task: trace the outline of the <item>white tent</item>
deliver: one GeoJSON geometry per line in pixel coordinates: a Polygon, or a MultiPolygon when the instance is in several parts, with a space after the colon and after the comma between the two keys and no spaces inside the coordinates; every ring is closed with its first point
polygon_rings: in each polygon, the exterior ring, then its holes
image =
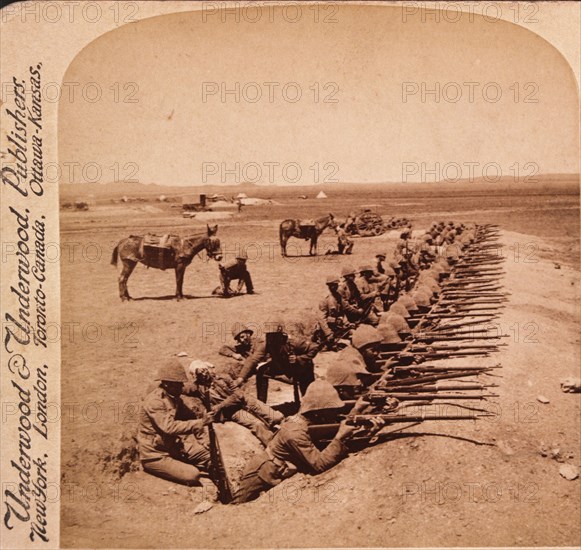
{"type": "Polygon", "coordinates": [[[240,193],[235,197],[238,199],[243,199],[248,198],[246,194],[242,192],[240,193]]]}
{"type": "Polygon", "coordinates": [[[318,199],[326,199],[327,197],[327,195],[321,190],[317,196],[315,197],[318,199]]]}

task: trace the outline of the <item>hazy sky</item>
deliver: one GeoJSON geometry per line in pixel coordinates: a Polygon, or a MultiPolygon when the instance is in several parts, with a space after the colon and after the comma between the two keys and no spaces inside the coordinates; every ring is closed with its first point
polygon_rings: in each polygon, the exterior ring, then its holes
{"type": "Polygon", "coordinates": [[[298,22],[289,22],[296,14],[275,9],[254,23],[232,17],[192,12],[158,17],[127,25],[100,37],[78,54],[65,75],[64,83],[75,83],[74,101],[62,94],[59,119],[59,162],[97,163],[102,169],[101,181],[128,178],[137,168],[136,178],[145,183],[180,185],[245,181],[291,183],[301,174],[297,184],[323,183],[324,178],[346,182],[418,181],[483,175],[483,166],[487,164],[486,176],[579,171],[577,92],[573,74],[561,55],[543,39],[520,27],[506,22],[464,17],[455,23],[427,21],[415,16],[403,20],[400,8],[342,6],[334,17],[337,22],[314,21],[315,13],[304,5],[298,22]],[[221,93],[239,88],[239,96],[221,93]],[[98,89],[102,98],[92,102],[98,89]]]}

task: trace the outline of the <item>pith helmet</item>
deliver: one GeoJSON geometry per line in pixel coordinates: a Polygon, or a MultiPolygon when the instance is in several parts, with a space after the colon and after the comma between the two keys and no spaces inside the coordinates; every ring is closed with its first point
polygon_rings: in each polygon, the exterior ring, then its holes
{"type": "Polygon", "coordinates": [[[448,269],[450,266],[446,259],[442,256],[439,256],[436,260],[433,265],[435,264],[439,264],[440,265],[446,269],[448,269]]]}
{"type": "Polygon", "coordinates": [[[186,374],[182,365],[180,361],[176,358],[171,358],[164,363],[158,370],[158,372],[156,380],[162,381],[173,382],[180,382],[184,383],[188,381],[186,374]]]}
{"type": "Polygon", "coordinates": [[[396,302],[391,305],[389,309],[389,312],[397,313],[406,319],[411,316],[410,315],[410,314],[404,305],[399,302],[396,302]]]}
{"type": "Polygon", "coordinates": [[[341,275],[344,277],[346,276],[355,275],[356,273],[356,271],[354,267],[350,266],[344,266],[341,271],[341,275]]]}
{"type": "Polygon", "coordinates": [[[344,405],[337,392],[328,381],[320,380],[314,380],[308,387],[301,404],[299,412],[304,413],[329,409],[338,409],[343,407],[344,405]]]}
{"type": "MultiPolygon", "coordinates": [[[[434,295],[434,292],[432,288],[431,288],[426,284],[422,281],[417,282],[421,283],[417,288],[417,292],[424,294],[430,298],[434,295]]],[[[418,303],[417,301],[416,299],[416,303],[418,303]]]]}
{"type": "Polygon", "coordinates": [[[361,324],[352,334],[352,343],[354,347],[360,350],[366,346],[379,343],[382,339],[378,332],[374,327],[365,324],[361,324]]]}
{"type": "Polygon", "coordinates": [[[399,270],[400,268],[400,264],[394,260],[390,260],[388,263],[389,266],[394,270],[399,270]]]}
{"type": "Polygon", "coordinates": [[[354,359],[351,361],[333,363],[327,370],[325,378],[328,382],[334,386],[359,386],[360,382],[356,374],[371,374],[362,365],[360,361],[354,359]]]}
{"type": "Polygon", "coordinates": [[[391,344],[399,343],[402,341],[397,331],[391,324],[387,323],[387,324],[380,325],[378,331],[382,338],[382,343],[391,344]]]}
{"type": "Polygon", "coordinates": [[[409,332],[410,328],[407,322],[403,316],[395,312],[389,311],[381,317],[379,326],[384,325],[389,325],[393,327],[397,332],[409,332]]]}
{"type": "Polygon", "coordinates": [[[424,292],[423,292],[419,290],[412,294],[412,297],[414,301],[418,306],[425,307],[430,306],[430,296],[424,292]]]}
{"type": "Polygon", "coordinates": [[[416,303],[413,298],[409,295],[405,295],[400,296],[398,300],[409,311],[417,310],[418,308],[416,303]]]}
{"type": "Polygon", "coordinates": [[[383,259],[387,258],[387,253],[383,252],[380,252],[375,255],[376,258],[383,258],[383,259]]]}
{"type": "Polygon", "coordinates": [[[246,252],[245,251],[241,251],[236,255],[236,259],[243,260],[247,260],[248,258],[248,256],[246,252]]]}
{"type": "Polygon", "coordinates": [[[440,291],[440,287],[436,280],[435,280],[433,276],[429,275],[427,275],[421,279],[422,284],[426,286],[431,289],[432,293],[438,292],[440,291]]]}
{"type": "Polygon", "coordinates": [[[359,273],[369,272],[373,272],[374,270],[372,266],[368,264],[365,264],[359,267],[359,273]]]}
{"type": "Polygon", "coordinates": [[[250,328],[247,326],[242,324],[236,323],[232,329],[232,335],[234,339],[237,339],[242,333],[247,332],[252,335],[254,331],[250,328]]]}
{"type": "Polygon", "coordinates": [[[326,284],[338,284],[340,283],[340,279],[338,276],[330,275],[326,277],[326,284]]]}

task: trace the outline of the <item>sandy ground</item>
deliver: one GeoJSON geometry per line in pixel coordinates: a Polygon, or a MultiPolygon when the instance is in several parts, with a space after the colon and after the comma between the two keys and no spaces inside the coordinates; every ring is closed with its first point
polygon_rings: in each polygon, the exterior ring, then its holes
{"type": "MultiPolygon", "coordinates": [[[[353,257],[322,256],[282,260],[276,247],[278,223],[269,219],[222,226],[219,233],[230,259],[239,244],[252,245],[250,268],[258,294],[227,300],[210,296],[219,276],[216,263],[196,259],[187,271],[184,288],[188,298],[178,303],[170,299],[174,291],[173,273],[137,268],[128,286],[135,300],[121,305],[117,293],[116,270],[108,263],[113,242],[136,230],[125,221],[127,230],[116,229],[119,219],[97,230],[99,223],[85,229],[71,221],[63,224],[63,241],[80,243],[79,253],[93,242],[103,253],[96,262],[78,255],[61,259],[63,287],[62,444],[63,479],[61,544],[70,547],[190,547],[235,548],[311,546],[575,546],[580,544],[581,480],[568,481],[558,474],[562,463],[580,465],[580,395],[561,393],[559,380],[580,374],[579,301],[579,271],[562,260],[575,242],[548,235],[503,231],[506,276],[504,282],[511,298],[499,321],[508,345],[489,358],[467,361],[473,364],[501,364],[497,399],[486,406],[499,414],[494,420],[454,422],[426,422],[416,429],[427,435],[398,438],[354,454],[332,470],[315,477],[295,476],[256,501],[237,507],[216,504],[203,515],[193,511],[204,498],[203,490],[180,487],[133,470],[121,477],[118,471],[132,462],[124,453],[135,430],[139,403],[162,360],[178,352],[218,362],[217,348],[229,337],[230,327],[237,321],[261,324],[276,313],[301,326],[311,324],[313,308],[323,296],[325,276],[347,263],[366,263],[377,250],[393,250],[396,234],[357,240],[353,257]],[[556,459],[538,452],[542,446],[560,450],[556,459]]],[[[251,434],[234,424],[219,426],[223,450],[232,473],[257,446],[251,434]]],[[[418,216],[416,227],[428,220],[418,216]]]]}

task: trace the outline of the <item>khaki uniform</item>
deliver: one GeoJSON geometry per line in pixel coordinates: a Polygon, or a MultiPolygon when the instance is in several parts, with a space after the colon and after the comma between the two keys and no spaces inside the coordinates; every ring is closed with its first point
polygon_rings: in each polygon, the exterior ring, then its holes
{"type": "Polygon", "coordinates": [[[436,257],[436,249],[431,245],[427,243],[423,243],[420,247],[418,251],[418,255],[416,261],[418,266],[422,269],[428,268],[431,263],[436,257]]]}
{"type": "Polygon", "coordinates": [[[404,239],[400,238],[396,244],[394,256],[399,257],[407,258],[412,252],[412,247],[410,243],[409,239],[404,239]]]}
{"type": "Polygon", "coordinates": [[[336,335],[339,330],[344,329],[348,322],[344,311],[342,305],[339,295],[335,296],[333,293],[329,293],[319,305],[317,316],[318,325],[326,340],[332,340],[336,335]]]}
{"type": "Polygon", "coordinates": [[[248,270],[245,262],[239,262],[238,260],[234,260],[224,265],[220,265],[220,281],[223,295],[227,296],[231,293],[230,286],[230,282],[234,280],[239,280],[237,292],[241,292],[243,284],[245,285],[247,293],[251,294],[254,292],[253,285],[250,274],[248,270]]]}
{"type": "MultiPolygon", "coordinates": [[[[319,349],[314,343],[302,338],[290,338],[278,346],[267,346],[267,337],[262,337],[255,340],[251,352],[245,361],[239,376],[246,382],[252,375],[257,374],[261,377],[267,372],[257,373],[258,365],[269,361],[268,372],[270,376],[283,375],[298,382],[301,393],[305,393],[308,386],[314,379],[314,367],[313,360],[319,349]],[[297,358],[294,363],[289,362],[289,355],[293,355],[297,358]]],[[[257,379],[257,387],[261,381],[257,379]]]]}
{"type": "Polygon", "coordinates": [[[236,341],[232,345],[224,344],[219,350],[219,354],[223,356],[233,358],[237,355],[241,355],[243,357],[247,357],[249,354],[252,346],[250,341],[243,343],[236,341]]]}
{"type": "Polygon", "coordinates": [[[383,305],[379,296],[379,284],[374,282],[374,279],[368,280],[362,276],[357,276],[355,283],[359,291],[362,307],[368,312],[364,322],[375,325],[380,321],[377,312],[383,310],[383,305]]]}
{"type": "Polygon", "coordinates": [[[200,469],[207,470],[210,462],[210,454],[207,448],[201,444],[200,440],[203,436],[204,430],[203,420],[178,420],[180,409],[185,408],[180,397],[174,397],[170,395],[161,387],[157,387],[145,397],[140,413],[138,432],[137,436],[140,458],[145,471],[159,477],[180,483],[193,484],[198,482],[200,469]]]}
{"type": "Polygon", "coordinates": [[[357,286],[355,282],[347,282],[345,281],[339,285],[338,293],[341,298],[342,304],[348,319],[351,322],[359,322],[361,319],[362,313],[359,309],[363,309],[362,300],[357,286]]]}
{"type": "Polygon", "coordinates": [[[348,236],[344,229],[337,227],[336,232],[338,239],[338,250],[339,254],[351,254],[354,244],[352,240],[348,236]]]}
{"type": "Polygon", "coordinates": [[[347,453],[347,449],[341,441],[333,439],[323,451],[319,451],[311,439],[308,429],[309,423],[303,415],[299,414],[287,419],[282,425],[279,431],[268,445],[265,451],[257,454],[248,463],[241,478],[239,488],[235,495],[233,503],[237,504],[246,502],[256,499],[262,492],[279,484],[282,480],[291,476],[298,472],[310,474],[316,474],[327,470],[339,462],[347,453]]]}

